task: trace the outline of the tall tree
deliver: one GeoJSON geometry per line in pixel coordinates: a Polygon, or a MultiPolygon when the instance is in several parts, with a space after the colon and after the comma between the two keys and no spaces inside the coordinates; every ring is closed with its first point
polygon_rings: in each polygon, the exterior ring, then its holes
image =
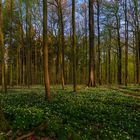
{"type": "Polygon", "coordinates": [[[77,79],[76,70],[76,38],[75,23],[75,0],[72,0],[72,40],[73,54],[73,89],[75,93],[77,89],[76,88],[77,84],[77,80],[76,77],[77,79]]]}
{"type": "Polygon", "coordinates": [[[124,8],[125,18],[125,86],[127,86],[128,80],[128,18],[127,13],[128,15],[127,10],[128,12],[127,7],[127,0],[125,0],[124,6],[125,4],[124,8]]]}
{"type": "MultiPolygon", "coordinates": [[[[11,0],[10,5],[10,43],[9,43],[12,50],[12,45],[13,31],[13,27],[12,25],[13,21],[12,23],[13,19],[13,8],[14,4],[13,0],[11,0]]],[[[10,68],[11,73],[10,77],[11,75],[10,80],[10,85],[13,86],[13,69],[12,62],[10,68]]],[[[18,47],[17,46],[17,48],[18,48],[18,47]]],[[[17,74],[18,76],[18,73],[17,74]]]]}
{"type": "Polygon", "coordinates": [[[120,38],[121,40],[120,35],[120,25],[121,21],[120,23],[119,7],[119,2],[117,1],[115,1],[115,7],[116,5],[115,10],[116,8],[115,13],[116,22],[117,36],[117,46],[118,60],[118,70],[117,74],[118,84],[122,84],[122,53],[121,42],[120,38]]]}
{"type": "Polygon", "coordinates": [[[4,51],[4,44],[3,29],[3,21],[2,6],[2,0],[0,0],[0,53],[1,61],[0,59],[1,63],[1,70],[2,76],[1,74],[2,82],[2,92],[6,92],[5,93],[7,92],[7,87],[5,73],[6,75],[5,70],[5,66],[4,51]]]}
{"type": "Polygon", "coordinates": [[[48,62],[48,30],[47,32],[48,28],[48,22],[47,24],[48,20],[48,11],[47,4],[47,0],[43,0],[43,51],[44,67],[44,75],[45,91],[45,95],[46,99],[50,99],[50,85],[49,76],[49,72],[48,65],[49,67],[48,62]]]}
{"type": "Polygon", "coordinates": [[[89,0],[89,81],[88,86],[95,86],[95,57],[94,42],[94,7],[93,9],[94,0],[89,0]]]}
{"type": "Polygon", "coordinates": [[[26,0],[26,40],[27,54],[26,60],[27,66],[27,86],[30,87],[31,83],[31,78],[32,80],[31,75],[31,11],[30,7],[31,9],[30,3],[31,5],[31,1],[26,0]]]}
{"type": "Polygon", "coordinates": [[[135,40],[136,46],[135,44],[136,48],[136,80],[139,85],[140,83],[140,29],[139,24],[140,26],[139,21],[139,2],[136,0],[131,1],[133,2],[134,8],[134,18],[135,32],[135,40]]]}
{"type": "Polygon", "coordinates": [[[59,41],[60,45],[59,48],[60,46],[60,52],[59,50],[60,54],[61,68],[61,79],[62,89],[64,89],[65,83],[65,58],[63,57],[65,57],[64,53],[65,55],[65,48],[64,50],[65,46],[64,29],[64,21],[63,17],[62,2],[64,1],[60,0],[56,0],[58,11],[58,16],[59,20],[58,18],[59,26],[59,35],[60,43],[59,41]]]}
{"type": "Polygon", "coordinates": [[[108,84],[111,84],[111,43],[112,35],[110,27],[108,30],[109,34],[109,44],[107,49],[108,57],[108,63],[107,66],[108,64],[107,68],[108,66],[107,78],[108,84]]]}
{"type": "Polygon", "coordinates": [[[99,85],[101,85],[101,58],[100,54],[101,56],[100,47],[100,0],[97,0],[97,19],[98,33],[98,66],[97,73],[99,85]]]}

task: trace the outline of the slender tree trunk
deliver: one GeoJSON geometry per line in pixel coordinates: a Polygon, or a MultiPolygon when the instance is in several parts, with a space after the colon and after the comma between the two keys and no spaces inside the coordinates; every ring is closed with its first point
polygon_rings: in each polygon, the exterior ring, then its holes
{"type": "MultiPolygon", "coordinates": [[[[11,0],[10,3],[10,44],[9,42],[10,46],[10,49],[12,49],[12,40],[13,34],[12,36],[13,30],[12,22],[13,18],[13,0],[11,0]]],[[[10,85],[12,88],[13,84],[13,65],[12,67],[13,63],[13,59],[11,60],[10,69],[10,85]]]]}
{"type": "Polygon", "coordinates": [[[136,46],[135,44],[136,50],[136,82],[138,85],[139,77],[139,68],[138,70],[139,65],[138,67],[139,62],[138,49],[138,45],[137,41],[138,43],[137,32],[135,32],[135,38],[136,46]]]}
{"type": "Polygon", "coordinates": [[[64,89],[65,83],[65,61],[64,56],[65,58],[64,53],[65,53],[64,49],[65,45],[64,36],[64,27],[63,23],[64,25],[63,21],[62,8],[61,11],[61,38],[62,52],[62,89],[64,89]]]}
{"type": "Polygon", "coordinates": [[[27,0],[26,1],[26,40],[27,54],[26,60],[27,72],[26,74],[27,78],[27,84],[28,88],[30,88],[31,82],[31,39],[30,41],[31,35],[31,18],[30,11],[29,7],[30,9],[30,4],[28,3],[31,3],[27,0]]]}
{"type": "Polygon", "coordinates": [[[136,56],[135,43],[135,32],[133,32],[133,61],[134,73],[133,72],[134,78],[134,84],[136,84],[136,56]]]}
{"type": "Polygon", "coordinates": [[[64,56],[65,52],[65,48],[64,50],[65,46],[64,31],[64,21],[63,16],[62,5],[62,1],[57,0],[56,3],[57,1],[58,11],[59,24],[59,28],[60,42],[60,50],[61,48],[60,53],[61,67],[61,79],[62,89],[64,89],[65,83],[65,61],[64,57],[66,56],[64,56]]]}
{"type": "Polygon", "coordinates": [[[2,92],[6,93],[7,91],[6,79],[5,74],[6,76],[5,66],[4,53],[5,53],[4,50],[4,43],[3,39],[4,41],[2,28],[3,26],[3,22],[2,7],[2,0],[0,0],[0,53],[1,61],[2,73],[1,78],[2,76],[2,92]]]}
{"type": "Polygon", "coordinates": [[[89,0],[89,81],[88,86],[95,86],[95,57],[94,42],[94,7],[93,9],[94,0],[89,0]]]}
{"type": "Polygon", "coordinates": [[[120,18],[117,14],[116,16],[117,26],[117,38],[118,52],[118,77],[117,75],[118,80],[118,84],[121,85],[122,83],[122,51],[120,39],[120,18]]]}
{"type": "Polygon", "coordinates": [[[25,48],[23,48],[23,51],[22,58],[23,56],[22,61],[22,67],[23,65],[22,70],[22,80],[23,78],[22,83],[24,85],[25,85],[25,81],[26,71],[26,64],[25,66],[26,61],[25,50],[25,48]]]}
{"type": "Polygon", "coordinates": [[[21,49],[17,48],[17,52],[16,63],[16,84],[18,87],[19,83],[19,56],[20,50],[21,49]]]}
{"type": "MultiPolygon", "coordinates": [[[[84,41],[85,46],[84,50],[85,48],[85,60],[86,58],[85,63],[85,76],[84,80],[85,78],[85,83],[87,83],[88,71],[88,30],[87,32],[88,28],[88,21],[87,17],[88,19],[87,13],[88,15],[87,8],[86,6],[84,10],[84,14],[85,18],[84,16],[85,20],[84,23],[85,21],[84,25],[85,23],[85,41],[84,39],[85,43],[84,41]]],[[[86,3],[86,0],[83,1],[86,3]]]]}
{"type": "Polygon", "coordinates": [[[134,8],[134,14],[135,14],[134,18],[135,32],[135,37],[136,51],[136,83],[139,84],[140,82],[140,65],[139,67],[140,63],[140,46],[139,41],[140,37],[139,30],[139,26],[138,11],[138,1],[137,0],[133,0],[134,8]]]}
{"type": "Polygon", "coordinates": [[[10,67],[10,85],[12,88],[13,84],[13,66],[11,62],[10,67]]]}
{"type": "Polygon", "coordinates": [[[127,86],[128,80],[128,25],[127,12],[127,0],[125,0],[125,86],[127,86]]]}
{"type": "Polygon", "coordinates": [[[56,84],[59,84],[59,70],[60,64],[59,66],[60,60],[60,49],[58,45],[56,53],[56,84]]]}
{"type": "Polygon", "coordinates": [[[139,78],[138,76],[139,80],[138,82],[140,86],[140,28],[138,31],[138,50],[139,62],[138,66],[139,72],[139,78]]]}
{"type": "Polygon", "coordinates": [[[105,50],[105,57],[104,55],[105,59],[104,57],[105,61],[105,84],[108,84],[108,50],[109,49],[105,50]]]}
{"type": "Polygon", "coordinates": [[[37,47],[35,45],[35,63],[34,61],[35,65],[34,63],[35,67],[35,78],[34,83],[37,84],[39,83],[37,83],[38,75],[37,77],[38,73],[38,63],[37,62],[38,58],[37,51],[37,47]]]}
{"type": "Polygon", "coordinates": [[[100,0],[97,0],[97,19],[98,33],[98,68],[97,72],[98,80],[99,85],[101,85],[101,62],[100,49],[100,0]]]}
{"type": "Polygon", "coordinates": [[[75,0],[72,0],[72,40],[73,54],[73,90],[75,93],[77,89],[76,85],[77,87],[77,82],[76,67],[76,39],[75,24],[75,0]]]}
{"type": "Polygon", "coordinates": [[[108,84],[111,84],[111,37],[112,39],[111,29],[109,29],[109,41],[110,43],[108,47],[108,84]]]}
{"type": "Polygon", "coordinates": [[[48,61],[48,38],[47,29],[48,23],[47,25],[48,19],[48,15],[47,4],[47,0],[43,0],[43,51],[44,65],[44,76],[45,90],[45,95],[46,99],[48,99],[49,101],[50,97],[50,85],[49,76],[48,61]]]}
{"type": "Polygon", "coordinates": [[[110,50],[111,46],[109,44],[108,49],[108,75],[107,73],[108,77],[107,75],[108,79],[108,84],[111,84],[111,55],[110,50]]]}
{"type": "Polygon", "coordinates": [[[25,64],[26,58],[25,51],[24,36],[23,26],[22,11],[22,4],[20,0],[20,2],[19,5],[20,3],[19,9],[20,7],[19,11],[20,15],[20,23],[19,21],[20,30],[21,34],[20,32],[21,47],[20,62],[21,66],[20,64],[21,74],[20,79],[21,81],[19,82],[23,85],[25,85],[25,64]]]}

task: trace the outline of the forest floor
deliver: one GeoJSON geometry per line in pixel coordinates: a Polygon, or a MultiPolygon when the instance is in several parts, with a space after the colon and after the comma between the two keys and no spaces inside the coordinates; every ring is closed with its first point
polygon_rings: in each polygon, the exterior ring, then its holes
{"type": "Polygon", "coordinates": [[[136,86],[130,86],[126,87],[122,86],[116,87],[117,86],[89,88],[80,86],[77,93],[72,93],[72,86],[68,86],[62,91],[60,86],[55,86],[51,87],[52,97],[51,101],[44,101],[44,91],[43,87],[39,86],[35,86],[30,89],[22,87],[13,89],[9,89],[7,94],[4,95],[0,94],[0,99],[5,115],[11,126],[11,131],[6,134],[4,133],[0,135],[0,140],[4,139],[9,140],[61,140],[92,140],[96,139],[103,140],[140,140],[140,87],[136,86]]]}

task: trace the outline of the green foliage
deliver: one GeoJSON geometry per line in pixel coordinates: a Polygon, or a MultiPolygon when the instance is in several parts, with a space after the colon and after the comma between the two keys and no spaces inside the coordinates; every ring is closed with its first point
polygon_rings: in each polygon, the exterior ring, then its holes
{"type": "Polygon", "coordinates": [[[6,115],[13,124],[14,125],[12,125],[14,129],[23,129],[27,130],[34,127],[39,125],[43,120],[44,116],[44,112],[42,110],[32,107],[29,108],[17,107],[6,106],[5,110],[4,110],[6,115]]]}
{"type": "Polygon", "coordinates": [[[0,107],[0,132],[7,132],[10,128],[10,127],[6,119],[5,118],[4,114],[1,108],[1,105],[0,107]]]}
{"type": "Polygon", "coordinates": [[[140,140],[140,134],[139,132],[140,128],[140,100],[135,98],[129,97],[124,96],[121,92],[118,92],[104,88],[98,89],[100,88],[91,88],[87,89],[83,89],[76,94],[69,92],[69,89],[64,91],[60,90],[55,90],[58,92],[52,94],[52,101],[46,102],[44,99],[42,90],[38,90],[32,89],[35,93],[28,91],[30,93],[12,93],[5,95],[1,95],[1,102],[4,107],[4,111],[13,128],[18,129],[29,130],[36,126],[40,124],[45,120],[47,120],[47,127],[44,133],[51,137],[56,137],[61,140],[69,139],[78,140],[106,139],[108,140],[117,139],[133,139],[140,140]]]}
{"type": "Polygon", "coordinates": [[[1,132],[0,133],[0,140],[6,140],[6,134],[1,132]]]}

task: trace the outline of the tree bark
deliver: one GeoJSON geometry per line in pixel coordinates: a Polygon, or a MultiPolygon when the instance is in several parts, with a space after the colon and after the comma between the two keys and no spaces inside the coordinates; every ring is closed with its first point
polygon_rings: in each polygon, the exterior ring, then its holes
{"type": "Polygon", "coordinates": [[[122,83],[122,51],[120,37],[120,18],[118,14],[119,10],[119,3],[117,0],[117,10],[115,15],[116,19],[116,23],[117,27],[116,25],[117,31],[117,45],[118,49],[117,47],[118,59],[118,68],[117,77],[118,81],[117,79],[119,85],[123,84],[122,83]]]}
{"type": "Polygon", "coordinates": [[[98,81],[99,85],[101,85],[101,62],[100,49],[100,0],[97,0],[97,19],[98,33],[98,67],[97,71],[98,81]]]}
{"type": "Polygon", "coordinates": [[[73,54],[73,91],[76,92],[77,88],[77,82],[76,67],[76,38],[75,23],[75,0],[72,0],[72,40],[73,54]]]}
{"type": "Polygon", "coordinates": [[[31,13],[30,7],[31,9],[30,4],[31,3],[27,0],[26,1],[26,43],[27,51],[27,55],[26,60],[27,58],[26,63],[27,61],[26,65],[27,69],[27,74],[26,72],[27,76],[27,85],[29,89],[32,82],[30,81],[32,81],[31,74],[31,15],[30,11],[31,13]]]}
{"type": "Polygon", "coordinates": [[[2,80],[2,92],[6,93],[7,92],[6,77],[5,63],[4,56],[4,52],[5,54],[4,49],[4,40],[2,28],[3,28],[3,21],[2,6],[2,0],[0,0],[0,55],[1,59],[0,57],[1,62],[2,74],[1,76],[2,80]]]}
{"type": "Polygon", "coordinates": [[[56,1],[58,8],[58,14],[59,22],[58,20],[59,24],[59,35],[60,39],[59,37],[60,41],[60,54],[61,68],[61,79],[62,89],[64,89],[65,83],[65,61],[64,57],[66,56],[64,56],[65,52],[65,48],[64,50],[65,46],[64,31],[64,21],[63,16],[62,5],[62,1],[56,0],[56,1]]]}
{"type": "Polygon", "coordinates": [[[45,90],[45,95],[46,99],[48,99],[49,101],[50,97],[50,83],[49,76],[48,61],[48,39],[47,28],[48,24],[47,23],[48,19],[48,15],[47,11],[48,13],[47,6],[47,0],[43,0],[43,52],[44,66],[44,76],[45,90]]]}
{"type": "Polygon", "coordinates": [[[95,58],[94,43],[94,7],[93,9],[94,0],[89,0],[89,81],[88,86],[95,86],[95,58]]]}
{"type": "Polygon", "coordinates": [[[128,80],[128,25],[127,12],[127,0],[125,0],[125,86],[127,86],[128,80]]]}

